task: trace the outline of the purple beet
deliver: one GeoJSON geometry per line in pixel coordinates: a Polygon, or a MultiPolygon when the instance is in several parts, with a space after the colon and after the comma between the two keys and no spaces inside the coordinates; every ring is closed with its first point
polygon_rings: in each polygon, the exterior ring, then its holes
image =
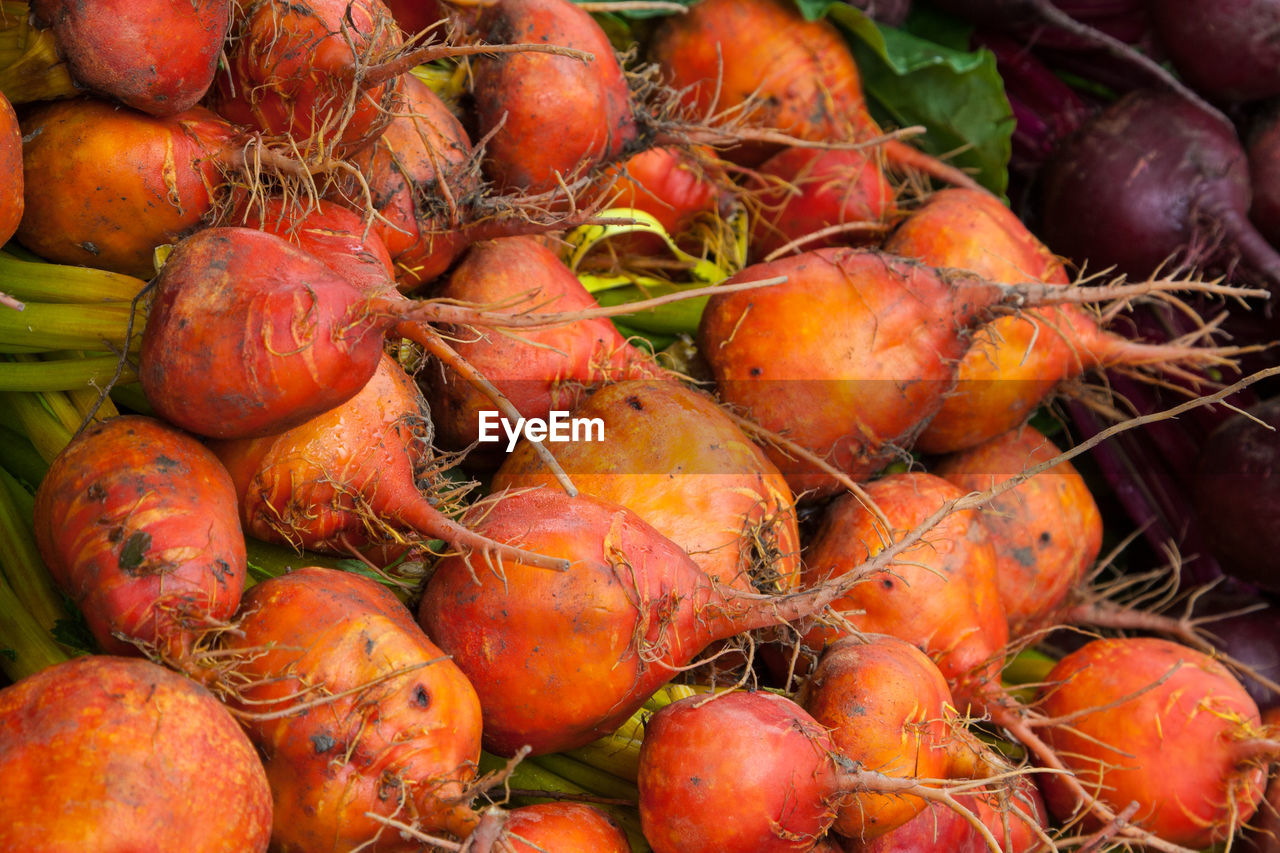
{"type": "Polygon", "coordinates": [[[1211,432],[1201,449],[1194,480],[1193,495],[1196,508],[1215,555],[1225,572],[1270,592],[1280,592],[1280,495],[1280,397],[1271,397],[1228,419],[1211,432]]]}
{"type": "Polygon", "coordinates": [[[1272,104],[1270,108],[1255,119],[1248,135],[1247,152],[1253,196],[1249,215],[1253,223],[1268,241],[1275,245],[1280,245],[1280,104],[1272,104]]]}
{"type": "Polygon", "coordinates": [[[1166,54],[1185,81],[1198,92],[1211,100],[1222,102],[1249,101],[1280,94],[1280,0],[1152,0],[1147,4],[1153,27],[1166,54]]]}
{"type": "Polygon", "coordinates": [[[1177,95],[1141,89],[1126,96],[1089,121],[1061,147],[1044,170],[1042,237],[1053,250],[1095,271],[1111,266],[1133,278],[1145,278],[1170,261],[1202,268],[1232,269],[1235,265],[1267,285],[1280,282],[1280,256],[1247,219],[1251,196],[1247,156],[1233,128],[1214,114],[1202,110],[1177,95]]]}

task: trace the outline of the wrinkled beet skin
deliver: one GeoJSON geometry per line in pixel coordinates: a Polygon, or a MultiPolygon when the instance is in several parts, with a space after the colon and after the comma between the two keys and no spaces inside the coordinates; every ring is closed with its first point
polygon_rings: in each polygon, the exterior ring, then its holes
{"type": "Polygon", "coordinates": [[[34,530],[39,551],[57,584],[81,610],[101,650],[117,655],[140,655],[135,642],[157,652],[171,662],[181,663],[203,633],[230,620],[238,609],[246,577],[245,543],[238,515],[234,483],[216,458],[197,439],[148,416],[120,416],[88,426],[57,456],[37,490],[34,508],[34,530]]]}
{"type": "Polygon", "coordinates": [[[355,395],[374,373],[382,351],[382,327],[371,315],[355,316],[365,304],[359,288],[283,238],[249,228],[217,227],[197,232],[176,246],[159,275],[142,341],[139,377],[150,402],[164,419],[192,432],[214,438],[233,438],[280,433],[336,406],[355,395]],[[190,395],[197,384],[202,394],[190,395]]]}
{"type": "Polygon", "coordinates": [[[1113,265],[1129,277],[1145,278],[1172,257],[1181,260],[1206,254],[1215,229],[1227,211],[1247,212],[1250,196],[1247,161],[1233,131],[1177,96],[1138,91],[1122,99],[1069,138],[1044,171],[1043,236],[1050,248],[1093,270],[1113,265]]]}
{"type": "Polygon", "coordinates": [[[1280,576],[1276,556],[1280,549],[1280,444],[1280,398],[1271,398],[1248,409],[1249,414],[1273,428],[1269,429],[1240,413],[1226,421],[1211,433],[1202,448],[1196,467],[1193,490],[1195,504],[1215,555],[1226,571],[1241,579],[1274,592],[1280,592],[1280,576]]]}
{"type": "Polygon", "coordinates": [[[1156,35],[1175,68],[1188,84],[1200,94],[1214,101],[1233,102],[1248,101],[1280,94],[1280,0],[1154,0],[1147,4],[1156,35]]]}
{"type": "Polygon", "coordinates": [[[190,0],[180,3],[144,3],[133,0],[34,0],[29,4],[38,21],[52,28],[77,84],[115,98],[134,108],[155,116],[173,115],[196,105],[210,88],[231,20],[232,0],[190,0]]]}

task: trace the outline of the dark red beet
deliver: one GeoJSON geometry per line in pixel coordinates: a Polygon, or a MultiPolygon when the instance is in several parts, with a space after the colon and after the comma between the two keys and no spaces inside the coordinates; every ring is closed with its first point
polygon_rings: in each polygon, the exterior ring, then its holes
{"type": "Polygon", "coordinates": [[[1180,75],[1196,91],[1214,101],[1247,101],[1280,94],[1280,0],[1159,0],[1147,3],[1152,24],[1162,47],[1180,75]]]}
{"type": "Polygon", "coordinates": [[[1247,158],[1234,130],[1209,113],[1172,94],[1141,91],[1130,94],[1093,119],[1067,140],[1044,170],[1043,237],[1051,249],[1093,269],[1111,266],[1132,277],[1145,278],[1169,260],[1196,264],[1229,265],[1237,261],[1250,272],[1269,282],[1280,282],[1280,257],[1247,219],[1250,194],[1247,158]]]}
{"type": "Polygon", "coordinates": [[[1280,575],[1275,558],[1280,544],[1280,459],[1280,398],[1271,398],[1250,408],[1247,415],[1237,414],[1220,425],[1206,439],[1197,462],[1193,491],[1195,504],[1214,553],[1224,570],[1246,581],[1275,592],[1280,592],[1280,575]]]}
{"type": "Polygon", "coordinates": [[[1280,110],[1273,106],[1254,121],[1247,139],[1247,154],[1253,197],[1249,213],[1250,219],[1267,240],[1274,245],[1280,244],[1280,110]]]}

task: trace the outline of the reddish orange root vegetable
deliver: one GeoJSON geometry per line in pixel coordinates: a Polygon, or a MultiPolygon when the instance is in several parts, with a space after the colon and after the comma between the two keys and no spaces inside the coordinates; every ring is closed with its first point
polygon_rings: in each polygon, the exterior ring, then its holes
{"type": "MultiPolygon", "coordinates": [[[[862,768],[893,776],[938,779],[948,776],[950,738],[955,714],[950,688],[940,670],[923,652],[904,640],[885,635],[869,634],[862,637],[841,637],[824,651],[814,672],[808,677],[798,701],[828,731],[839,754],[862,768]]],[[[867,839],[886,833],[910,820],[924,808],[927,802],[913,795],[852,792],[842,799],[833,830],[849,837],[867,839]]]]}
{"type": "MultiPolygon", "coordinates": [[[[1013,639],[1055,624],[1096,559],[1102,544],[1102,516],[1086,483],[1069,461],[1064,461],[991,500],[981,513],[995,549],[1000,597],[1013,639]]],[[[964,452],[947,457],[934,467],[934,473],[966,491],[983,491],[1059,454],[1059,450],[1043,434],[1027,424],[964,452]]]]}
{"type": "Polygon", "coordinates": [[[468,835],[479,819],[467,803],[466,787],[475,777],[480,747],[480,714],[474,690],[456,666],[426,638],[397,598],[373,580],[334,570],[309,567],[255,585],[246,596],[239,631],[225,635],[225,649],[237,653],[226,677],[233,705],[241,711],[251,737],[263,753],[275,803],[273,843],[280,850],[349,850],[377,838],[376,850],[408,853],[422,848],[366,813],[395,818],[432,834],[468,835]]]}
{"type": "Polygon", "coordinates": [[[269,135],[287,134],[304,145],[309,141],[320,143],[323,150],[352,151],[373,140],[384,129],[399,92],[398,77],[371,82],[358,73],[386,59],[402,44],[401,32],[382,0],[307,0],[303,2],[257,0],[247,6],[228,45],[227,68],[215,78],[213,107],[232,122],[257,128],[269,135]]]}
{"type": "Polygon", "coordinates": [[[592,17],[569,0],[503,0],[482,11],[477,29],[486,43],[546,43],[584,51],[592,56],[587,62],[575,57],[526,52],[479,58],[473,62],[477,133],[482,136],[493,134],[486,147],[485,170],[500,188],[542,192],[556,188],[558,176],[570,181],[598,163],[615,161],[637,134],[627,82],[606,33],[592,17]]]}
{"type": "Polygon", "coordinates": [[[471,144],[464,128],[441,99],[423,82],[410,74],[402,79],[403,101],[392,113],[389,123],[376,141],[354,153],[350,159],[366,183],[372,199],[366,200],[359,182],[342,180],[342,201],[361,211],[370,203],[380,216],[372,222],[373,231],[381,237],[396,265],[396,277],[406,293],[440,276],[460,255],[472,238],[461,229],[475,216],[475,197],[481,186],[471,144]]]}
{"type": "MultiPolygon", "coordinates": [[[[843,36],[827,19],[806,20],[792,3],[779,0],[699,0],[684,14],[667,17],[649,44],[650,58],[659,65],[669,85],[681,91],[684,104],[705,117],[711,112],[726,113],[752,127],[774,129],[808,141],[869,141],[883,134],[868,112],[861,87],[861,76],[843,36]]],[[[932,175],[952,184],[978,188],[969,176],[896,139],[876,147],[893,167],[932,175]]],[[[725,157],[743,165],[756,166],[780,148],[779,144],[748,143],[726,151],[725,157]]]]}
{"type": "Polygon", "coordinates": [[[81,610],[99,646],[110,654],[137,655],[141,647],[195,674],[190,656],[194,644],[209,632],[226,624],[239,607],[246,576],[245,546],[235,502],[235,486],[215,456],[191,436],[157,420],[131,414],[91,424],[58,454],[37,490],[33,523],[40,552],[56,581],[81,610]]]}
{"type": "Polygon", "coordinates": [[[717,697],[695,696],[674,702],[655,713],[647,723],[639,761],[640,815],[645,836],[656,853],[798,853],[810,850],[835,819],[839,776],[828,730],[789,698],[771,693],[732,692],[717,697]]]}
{"type": "MultiPolygon", "coordinates": [[[[555,444],[554,455],[579,491],[629,508],[682,548],[707,575],[747,591],[755,580],[762,589],[792,589],[799,576],[799,533],[790,489],[776,467],[711,398],[674,380],[624,380],[601,387],[572,411],[575,419],[600,419],[603,438],[555,444]]],[[[509,456],[491,480],[494,491],[539,485],[554,486],[557,480],[526,440],[509,456]]]]}
{"type": "Polygon", "coordinates": [[[302,549],[341,554],[372,545],[376,560],[383,564],[415,542],[421,547],[426,539],[441,538],[475,559],[494,557],[522,558],[549,568],[564,568],[560,561],[529,554],[486,539],[448,517],[417,489],[418,477],[430,463],[429,424],[426,404],[413,381],[391,357],[384,354],[374,375],[352,399],[296,427],[275,435],[210,443],[233,478],[245,527],[252,536],[302,549]]]}
{"type": "Polygon", "coordinates": [[[316,199],[309,203],[273,195],[260,200],[244,200],[228,218],[227,224],[263,230],[281,237],[317,258],[365,292],[374,292],[384,288],[394,278],[394,268],[386,246],[375,232],[366,228],[366,224],[357,213],[326,199],[316,199]]]}
{"type": "MultiPolygon", "coordinates": [[[[608,319],[594,318],[526,332],[454,330],[453,349],[506,395],[523,417],[546,418],[552,410],[571,410],[584,390],[605,381],[656,374],[658,369],[643,351],[629,345],[608,319]]],[[[580,281],[552,250],[533,237],[509,237],[476,243],[434,296],[488,306],[505,313],[535,313],[586,310],[597,305],[580,281]]],[[[478,441],[481,411],[494,409],[491,401],[463,376],[429,365],[420,376],[431,400],[437,401],[432,413],[444,448],[461,449],[478,441]]],[[[482,464],[500,456],[507,439],[501,434],[499,443],[480,447],[471,462],[482,464]]]]}
{"type": "MultiPolygon", "coordinates": [[[[925,651],[937,664],[962,703],[968,701],[973,690],[999,677],[1008,631],[997,588],[995,553],[980,515],[974,509],[950,513],[925,534],[922,542],[904,551],[889,569],[871,574],[834,604],[859,631],[887,634],[908,641],[925,651]]],[[[867,484],[864,489],[891,525],[890,531],[853,495],[841,495],[830,504],[805,551],[805,584],[811,586],[829,577],[843,575],[897,540],[946,503],[966,493],[933,474],[911,472],[891,475],[867,484]]],[[[818,626],[806,631],[805,643],[815,651],[840,634],[835,628],[818,626]]]]}
{"type": "Polygon", "coordinates": [[[272,820],[271,798],[261,760],[234,719],[212,694],[191,680],[146,660],[88,655],[53,665],[0,691],[0,772],[6,794],[0,800],[0,849],[68,853],[89,850],[180,850],[192,853],[266,853],[272,820]]]}
{"type": "Polygon", "coordinates": [[[41,25],[52,28],[62,55],[78,85],[120,101],[134,109],[156,116],[173,115],[197,105],[211,85],[231,20],[232,0],[197,0],[179,5],[116,0],[87,3],[70,0],[31,0],[31,10],[41,25]]]}
{"type": "MultiPolygon", "coordinates": [[[[1061,723],[1044,729],[1044,736],[1084,785],[1117,811],[1136,800],[1140,807],[1131,820],[1168,842],[1203,849],[1230,837],[1253,815],[1263,796],[1267,762],[1275,757],[1275,741],[1257,742],[1262,733],[1258,708],[1230,671],[1207,655],[1166,640],[1150,638],[1097,639],[1063,658],[1049,674],[1040,695],[1043,713],[1061,723]]],[[[1046,800],[1054,816],[1064,820],[1077,809],[1076,798],[1052,775],[1044,778],[1046,800]]]]}
{"type": "Polygon", "coordinates": [[[149,279],[154,273],[153,251],[157,245],[173,242],[200,227],[213,210],[215,191],[221,186],[225,147],[236,129],[201,106],[159,119],[90,97],[37,105],[23,117],[25,187],[25,212],[16,237],[26,248],[51,261],[101,268],[149,279]]]}
{"type": "Polygon", "coordinates": [[[493,848],[494,853],[544,853],[549,850],[558,853],[631,853],[631,848],[624,831],[606,812],[585,803],[563,802],[551,802],[524,806],[510,810],[504,825],[504,835],[493,848]]]}
{"type": "Polygon", "coordinates": [[[832,226],[858,224],[865,226],[802,243],[800,251],[840,245],[870,245],[879,243],[891,217],[896,214],[894,190],[885,177],[879,160],[874,154],[862,150],[786,148],[771,157],[759,166],[748,186],[755,190],[754,203],[760,207],[752,222],[750,249],[753,258],[761,260],[786,244],[832,226]]]}
{"type": "Polygon", "coordinates": [[[4,94],[0,92],[0,246],[7,242],[17,229],[24,212],[24,179],[21,129],[14,109],[4,94]]]}

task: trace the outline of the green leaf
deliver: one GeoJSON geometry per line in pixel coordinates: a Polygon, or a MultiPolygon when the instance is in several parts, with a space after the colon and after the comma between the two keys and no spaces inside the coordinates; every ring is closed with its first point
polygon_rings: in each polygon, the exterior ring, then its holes
{"type": "Polygon", "coordinates": [[[959,167],[973,170],[978,181],[1002,197],[1007,187],[1007,174],[1014,120],[994,55],[984,49],[973,51],[958,48],[968,35],[940,15],[918,16],[908,23],[915,31],[881,26],[850,5],[826,0],[794,0],[804,16],[812,18],[826,16],[845,33],[861,73],[864,92],[873,117],[886,129],[921,126],[927,131],[910,141],[924,150],[959,167]]]}

